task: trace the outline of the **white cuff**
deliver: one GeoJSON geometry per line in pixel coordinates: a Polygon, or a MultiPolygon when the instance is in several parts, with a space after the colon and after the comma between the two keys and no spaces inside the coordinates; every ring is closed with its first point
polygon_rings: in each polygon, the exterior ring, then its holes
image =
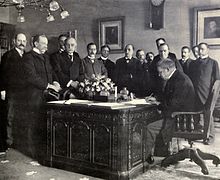
{"type": "Polygon", "coordinates": [[[66,87],[70,87],[70,86],[73,81],[74,80],[70,80],[67,84],[66,87]]]}

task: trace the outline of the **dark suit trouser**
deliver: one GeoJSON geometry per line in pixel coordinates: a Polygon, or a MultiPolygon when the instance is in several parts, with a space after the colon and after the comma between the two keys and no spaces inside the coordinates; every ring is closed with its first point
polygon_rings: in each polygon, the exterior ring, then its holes
{"type": "Polygon", "coordinates": [[[7,98],[7,143],[9,146],[15,143],[14,141],[16,136],[17,139],[18,137],[18,129],[16,124],[22,123],[22,114],[25,108],[24,108],[23,104],[24,96],[23,98],[24,94],[23,92],[16,91],[18,92],[6,92],[8,93],[7,98]]]}
{"type": "Polygon", "coordinates": [[[6,126],[7,122],[7,111],[6,102],[0,99],[0,152],[4,152],[7,148],[6,137],[7,139],[7,132],[6,128],[7,124],[6,126]]]}
{"type": "Polygon", "coordinates": [[[153,156],[153,150],[155,145],[156,139],[161,130],[163,126],[164,120],[162,119],[157,121],[156,121],[147,125],[146,130],[146,157],[148,157],[151,153],[153,156]]]}
{"type": "MultiPolygon", "coordinates": [[[[213,115],[210,121],[210,129],[209,129],[210,131],[209,138],[213,138],[214,140],[215,136],[215,132],[214,121],[213,115]]],[[[204,109],[205,105],[200,101],[198,97],[196,99],[196,110],[198,111],[202,111],[204,109]]],[[[200,122],[202,121],[198,118],[195,119],[195,124],[201,124],[199,125],[204,126],[204,122],[200,122]]]]}
{"type": "Polygon", "coordinates": [[[25,153],[33,158],[38,160],[40,161],[44,158],[46,150],[45,151],[46,145],[46,126],[45,113],[44,104],[45,102],[43,97],[41,93],[38,93],[40,94],[36,96],[37,98],[31,100],[28,104],[28,109],[26,123],[26,132],[27,135],[26,140],[26,146],[27,148],[25,153]]]}

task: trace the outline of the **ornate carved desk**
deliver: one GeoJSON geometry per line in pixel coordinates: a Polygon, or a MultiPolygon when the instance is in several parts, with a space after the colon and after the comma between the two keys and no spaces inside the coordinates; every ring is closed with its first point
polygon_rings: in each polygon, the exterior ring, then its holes
{"type": "Polygon", "coordinates": [[[130,106],[113,109],[102,107],[84,107],[80,105],[51,104],[47,103],[47,162],[50,166],[72,171],[107,179],[129,179],[145,171],[147,164],[145,154],[146,145],[145,144],[145,126],[149,123],[159,118],[156,109],[156,105],[148,105],[130,106]]]}

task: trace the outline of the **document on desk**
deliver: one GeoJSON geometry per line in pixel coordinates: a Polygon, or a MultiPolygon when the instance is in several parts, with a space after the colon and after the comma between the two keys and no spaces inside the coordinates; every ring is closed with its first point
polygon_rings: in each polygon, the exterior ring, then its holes
{"type": "Polygon", "coordinates": [[[147,101],[144,99],[134,99],[132,101],[124,102],[123,101],[124,104],[133,105],[148,105],[146,104],[150,105],[159,103],[156,101],[147,101]]]}
{"type": "Polygon", "coordinates": [[[133,105],[128,105],[123,103],[109,102],[95,102],[91,104],[91,107],[97,107],[111,109],[124,109],[128,108],[137,107],[133,105]]]}
{"type": "Polygon", "coordinates": [[[86,100],[74,99],[70,99],[66,101],[65,104],[85,104],[89,105],[93,102],[92,101],[86,100]]]}
{"type": "Polygon", "coordinates": [[[66,100],[60,100],[58,101],[50,101],[46,103],[53,104],[65,104],[66,100]]]}
{"type": "Polygon", "coordinates": [[[73,99],[68,99],[70,100],[66,100],[52,101],[51,101],[47,103],[54,104],[62,104],[71,105],[69,104],[74,105],[81,105],[88,106],[92,103],[94,102],[92,101],[87,100],[73,99]]]}

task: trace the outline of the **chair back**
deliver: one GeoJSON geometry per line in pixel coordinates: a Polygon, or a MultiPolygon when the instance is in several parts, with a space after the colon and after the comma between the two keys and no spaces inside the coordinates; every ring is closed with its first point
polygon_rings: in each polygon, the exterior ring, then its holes
{"type": "Polygon", "coordinates": [[[189,139],[188,140],[190,143],[190,145],[193,140],[206,140],[209,136],[210,130],[210,126],[212,118],[215,105],[218,98],[219,93],[220,89],[220,80],[216,80],[213,86],[206,103],[205,107],[203,111],[193,112],[174,112],[171,117],[175,117],[176,121],[176,126],[173,135],[173,137],[189,139]],[[198,124],[199,120],[200,121],[204,122],[203,126],[204,126],[202,130],[197,130],[196,127],[196,123],[198,124]]]}

